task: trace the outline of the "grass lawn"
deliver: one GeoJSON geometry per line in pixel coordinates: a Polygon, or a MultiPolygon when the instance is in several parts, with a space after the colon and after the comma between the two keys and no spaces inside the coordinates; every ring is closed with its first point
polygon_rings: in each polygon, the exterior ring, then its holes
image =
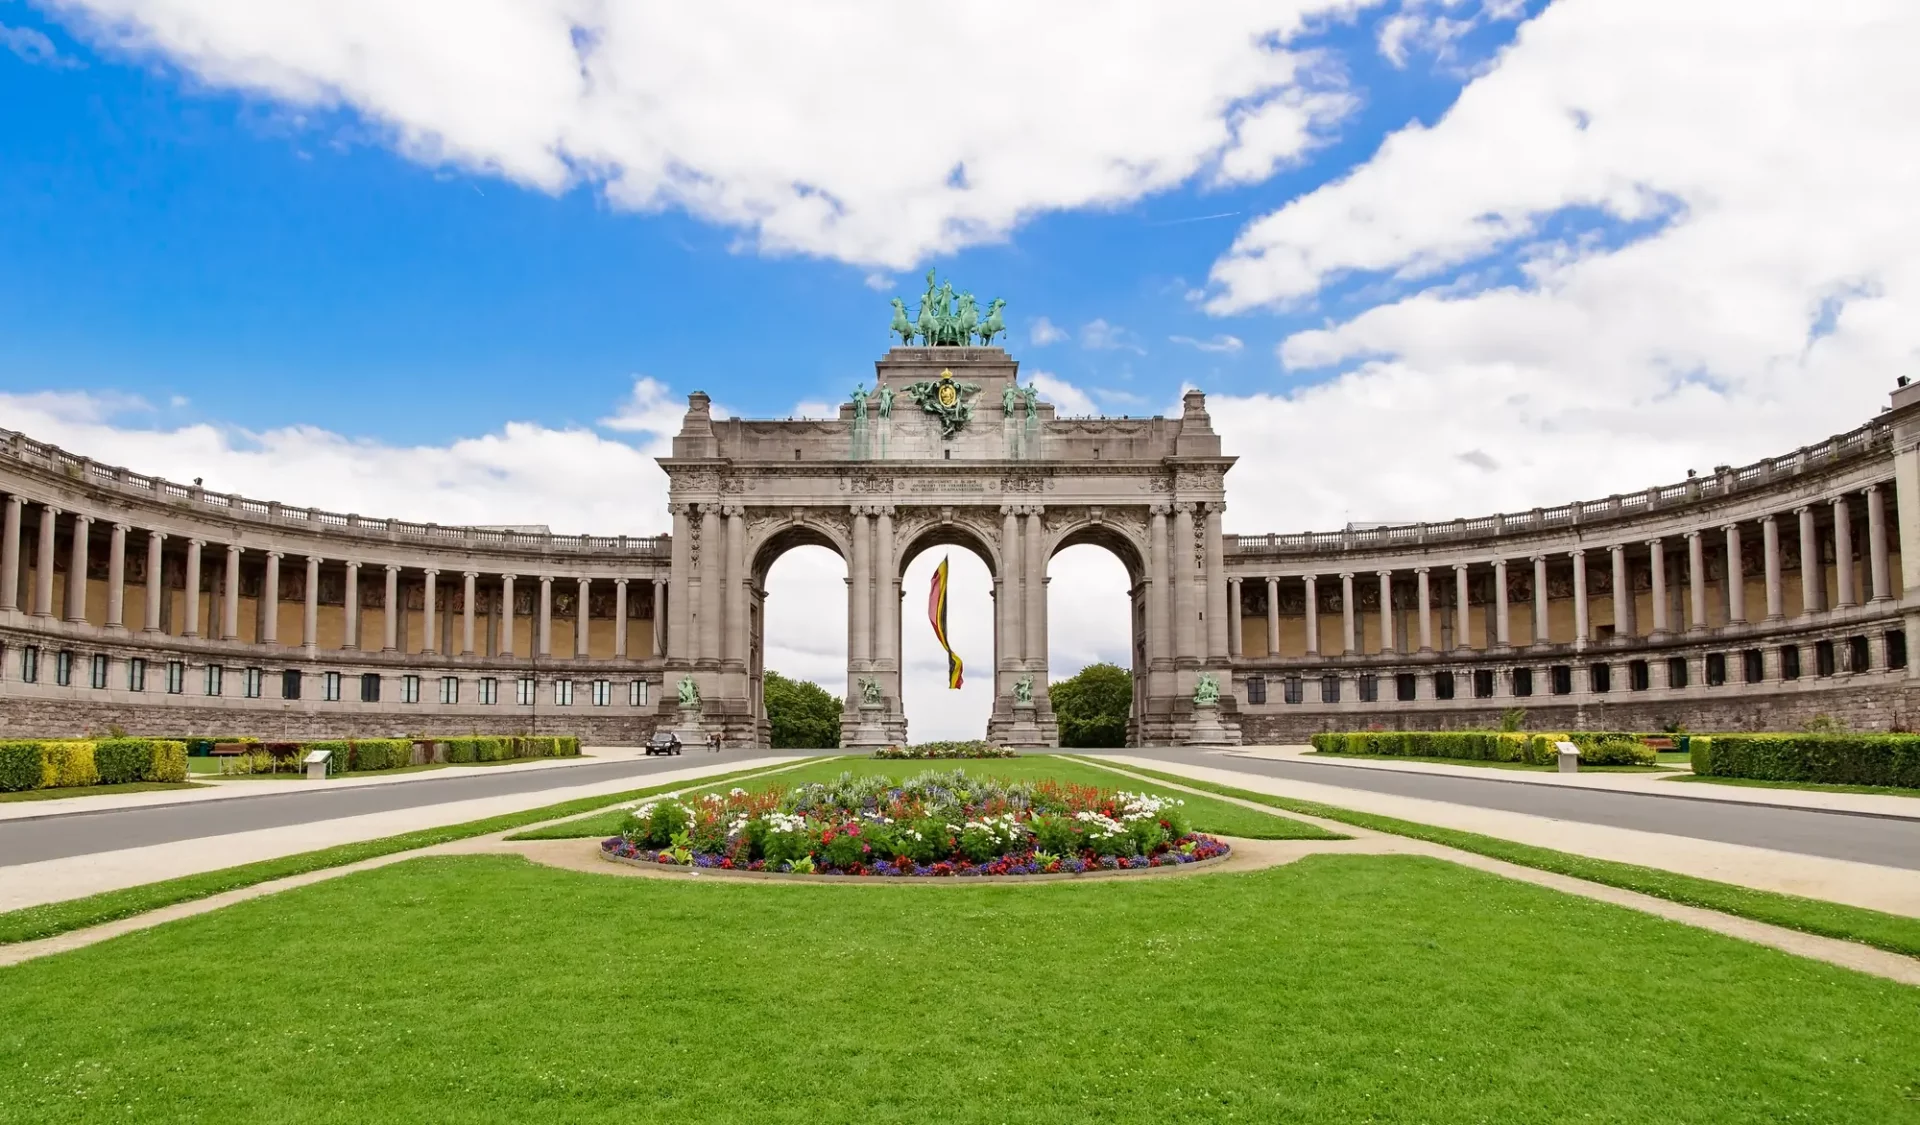
{"type": "MultiPolygon", "coordinates": [[[[1326,753],[1311,751],[1302,756],[1332,760],[1355,759],[1443,764],[1532,772],[1557,772],[1557,765],[1538,765],[1520,762],[1504,762],[1475,759],[1425,756],[1346,753],[1326,753]]],[[[1581,764],[1580,772],[1662,773],[1671,772],[1671,767],[1661,764],[1651,766],[1637,765],[1593,765],[1581,764]]]]}
{"type": "Polygon", "coordinates": [[[1752,787],[1882,795],[1920,798],[1920,789],[1886,786],[1853,785],[1706,776],[1693,775],[1672,779],[1678,781],[1752,787]]]}
{"type": "MultiPolygon", "coordinates": [[[[878,760],[865,756],[847,756],[825,759],[745,784],[751,790],[779,784],[790,788],[811,782],[832,780],[843,773],[882,774],[899,781],[931,769],[963,768],[971,776],[1016,780],[1051,778],[1112,789],[1133,790],[1144,788],[1139,783],[1085,763],[1050,755],[1029,755],[1022,758],[972,761],[907,762],[878,760]]],[[[1185,801],[1197,831],[1257,839],[1326,839],[1340,838],[1304,822],[1190,794],[1171,794],[1185,801]]],[[[511,839],[603,838],[617,834],[628,817],[623,809],[611,809],[575,820],[518,834],[511,839]]],[[[707,792],[717,786],[699,785],[683,790],[688,796],[707,792]]]]}
{"type": "Polygon", "coordinates": [[[99,795],[178,790],[200,787],[190,782],[175,783],[157,782],[131,782],[120,784],[81,786],[0,792],[0,803],[86,797],[99,795]]]}
{"type": "Polygon", "coordinates": [[[550,870],[507,856],[420,859],[283,893],[0,971],[0,1121],[544,1122],[1095,1122],[1173,1124],[1191,1122],[1877,1122],[1913,1119],[1920,1110],[1920,1035],[1912,989],[1672,923],[1435,861],[1409,857],[1318,857],[1261,873],[1014,887],[798,886],[620,878],[550,870]]]}

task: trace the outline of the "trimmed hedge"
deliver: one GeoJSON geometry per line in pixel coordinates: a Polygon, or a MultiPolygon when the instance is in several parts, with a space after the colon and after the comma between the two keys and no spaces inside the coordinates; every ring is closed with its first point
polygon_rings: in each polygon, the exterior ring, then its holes
{"type": "Polygon", "coordinates": [[[0,791],[85,787],[97,784],[124,784],[138,782],[180,783],[186,780],[186,750],[183,742],[152,739],[107,739],[103,740],[17,740],[0,742],[0,791]]]}
{"type": "Polygon", "coordinates": [[[1312,735],[1309,742],[1320,753],[1413,757],[1551,765],[1557,763],[1557,741],[1570,741],[1580,748],[1583,763],[1593,765],[1652,765],[1656,759],[1655,751],[1639,742],[1636,735],[1613,732],[1584,731],[1564,733],[1376,731],[1372,732],[1332,732],[1312,735]]]}
{"type": "Polygon", "coordinates": [[[20,791],[39,788],[43,780],[39,742],[9,741],[0,744],[0,791],[20,791]]]}
{"type": "Polygon", "coordinates": [[[1920,734],[1833,734],[1781,733],[1777,734],[1722,734],[1709,737],[1693,736],[1689,748],[1696,775],[1829,784],[1920,788],[1920,734]]]}
{"type": "Polygon", "coordinates": [[[563,757],[578,756],[580,752],[579,738],[571,736],[456,736],[433,739],[442,747],[445,760],[450,763],[492,762],[528,758],[563,757]]]}

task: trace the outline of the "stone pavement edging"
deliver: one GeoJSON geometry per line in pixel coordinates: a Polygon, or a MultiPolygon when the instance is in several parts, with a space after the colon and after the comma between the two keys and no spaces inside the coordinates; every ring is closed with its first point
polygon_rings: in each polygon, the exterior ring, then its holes
{"type": "Polygon", "coordinates": [[[1679,873],[1747,887],[1856,906],[1920,918],[1920,871],[1788,852],[1738,844],[1609,826],[1339,786],[1336,770],[1328,782],[1308,782],[1235,771],[1229,757],[1217,768],[1114,754],[1084,755],[1085,759],[1179,774],[1251,791],[1299,799],[1435,826],[1472,832],[1536,846],[1679,873]]]}
{"type": "Polygon", "coordinates": [[[440,769],[384,775],[378,774],[336,778],[313,784],[292,776],[279,779],[242,779],[190,774],[188,780],[196,788],[92,795],[82,792],[71,796],[30,801],[0,803],[0,821],[34,820],[140,808],[351,789],[478,776],[494,776],[626,761],[640,756],[639,747],[583,748],[582,756],[472,765],[450,765],[440,769]]]}
{"type": "Polygon", "coordinates": [[[1666,773],[1587,772],[1567,774],[1550,771],[1511,770],[1416,759],[1349,758],[1315,753],[1306,745],[1242,747],[1218,752],[1224,758],[1244,757],[1330,767],[1458,777],[1487,782],[1610,791],[1672,799],[1786,808],[1888,819],[1920,820],[1920,798],[1801,789],[1690,784],[1673,780],[1691,772],[1678,770],[1666,773]]]}

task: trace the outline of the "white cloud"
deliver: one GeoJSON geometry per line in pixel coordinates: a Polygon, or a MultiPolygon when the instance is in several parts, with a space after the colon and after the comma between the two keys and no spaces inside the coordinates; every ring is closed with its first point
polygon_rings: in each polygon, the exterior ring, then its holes
{"type": "Polygon", "coordinates": [[[1389,138],[1362,167],[1252,223],[1212,270],[1211,312],[1308,306],[1335,284],[1380,294],[1370,308],[1283,341],[1278,356],[1302,377],[1335,367],[1331,380],[1289,394],[1213,399],[1211,411],[1246,480],[1268,450],[1286,449],[1295,466],[1332,465],[1366,449],[1369,472],[1290,470],[1284,511],[1254,490],[1238,489],[1228,521],[1246,531],[1336,526],[1348,519],[1453,518],[1671,482],[1696,469],[1780,453],[1869,420],[1898,376],[1920,362],[1920,226],[1910,220],[1920,189],[1912,106],[1920,102],[1920,8],[1891,0],[1828,9],[1787,2],[1743,4],[1735,29],[1712,7],[1647,0],[1561,0],[1521,29],[1515,42],[1433,127],[1410,126],[1389,138]],[[1488,473],[1474,452],[1500,464],[1488,473]]]}
{"type": "Polygon", "coordinates": [[[895,287],[895,279],[886,274],[877,272],[867,273],[863,280],[863,284],[871,290],[878,292],[885,292],[895,287]]]}
{"type": "Polygon", "coordinates": [[[1169,341],[1192,347],[1203,352],[1230,354],[1236,354],[1243,349],[1245,343],[1239,338],[1229,334],[1219,334],[1205,340],[1183,335],[1169,336],[1169,341]]]}
{"type": "Polygon", "coordinates": [[[212,86],[237,88],[303,107],[349,107],[389,130],[393,146],[419,162],[480,171],[548,192],[592,182],[617,206],[643,210],[672,207],[742,230],[750,245],[903,269],[930,254],[1002,238],[1021,221],[1043,211],[1122,204],[1203,176],[1243,183],[1292,158],[1347,108],[1337,82],[1317,56],[1288,47],[1312,19],[1343,16],[1379,0],[1222,0],[1198,20],[1177,5],[1113,5],[1084,0],[1046,5],[875,6],[842,0],[790,7],[721,0],[693,7],[570,0],[280,0],[52,0],[82,34],[126,51],[163,56],[212,86]],[[1099,66],[1060,66],[1068,58],[1099,59],[1099,66]]]}
{"type": "Polygon", "coordinates": [[[1125,350],[1144,355],[1145,351],[1133,333],[1121,326],[1110,323],[1103,318],[1096,318],[1083,326],[1081,332],[1081,346],[1091,350],[1125,350]]]}
{"type": "Polygon", "coordinates": [[[1053,403],[1061,415],[1092,415],[1100,412],[1090,396],[1079,388],[1049,372],[1035,371],[1030,375],[1030,382],[1041,391],[1042,401],[1053,403]]]}
{"type": "Polygon", "coordinates": [[[60,55],[55,45],[44,33],[32,28],[14,27],[0,24],[0,46],[27,63],[62,68],[77,66],[77,62],[60,55]]]}
{"type": "Polygon", "coordinates": [[[820,401],[805,400],[795,404],[792,415],[796,419],[819,420],[830,420],[838,417],[838,405],[820,401]]]}
{"type": "Polygon", "coordinates": [[[1033,346],[1046,346],[1068,339],[1070,334],[1052,323],[1050,319],[1044,316],[1036,319],[1032,324],[1030,331],[1030,341],[1033,346]]]}

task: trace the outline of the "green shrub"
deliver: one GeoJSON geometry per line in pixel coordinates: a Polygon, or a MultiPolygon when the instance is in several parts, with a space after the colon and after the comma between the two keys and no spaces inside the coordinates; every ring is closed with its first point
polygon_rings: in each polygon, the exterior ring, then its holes
{"type": "Polygon", "coordinates": [[[1581,751],[1581,764],[1586,765],[1652,765],[1656,760],[1656,752],[1636,739],[1619,737],[1582,743],[1575,740],[1581,751]]]}
{"type": "Polygon", "coordinates": [[[19,740],[0,742],[0,791],[21,791],[39,788],[43,782],[40,743],[36,741],[19,740]]]}
{"type": "Polygon", "coordinates": [[[1714,738],[1707,736],[1695,735],[1690,737],[1689,746],[1691,767],[1697,775],[1708,776],[1713,774],[1712,758],[1714,738]]]}
{"type": "Polygon", "coordinates": [[[99,782],[99,775],[95,766],[93,741],[49,741],[41,744],[42,788],[65,788],[90,786],[99,782]]]}
{"type": "Polygon", "coordinates": [[[132,738],[119,738],[97,742],[95,750],[95,761],[101,784],[122,784],[146,780],[152,762],[153,752],[153,740],[132,738]]]}
{"type": "Polygon", "coordinates": [[[1709,776],[1815,783],[1920,788],[1920,735],[1894,734],[1832,734],[1782,733],[1778,734],[1723,734],[1712,737],[1703,753],[1698,736],[1691,743],[1696,773],[1709,776]]]}
{"type": "Polygon", "coordinates": [[[187,762],[186,745],[183,741],[159,739],[149,739],[151,758],[147,773],[143,777],[144,781],[164,783],[184,783],[187,779],[187,762]]]}
{"type": "Polygon", "coordinates": [[[400,768],[411,764],[412,742],[407,739],[351,739],[346,741],[349,753],[347,769],[358,771],[374,771],[400,768]]]}
{"type": "Polygon", "coordinates": [[[1344,736],[1337,733],[1323,732],[1310,735],[1309,742],[1315,751],[1323,753],[1338,753],[1344,749],[1344,736]]]}
{"type": "Polygon", "coordinates": [[[1449,758],[1467,760],[1540,763],[1551,760],[1553,752],[1549,736],[1516,732],[1352,732],[1315,735],[1313,744],[1320,752],[1413,757],[1449,758]]]}

